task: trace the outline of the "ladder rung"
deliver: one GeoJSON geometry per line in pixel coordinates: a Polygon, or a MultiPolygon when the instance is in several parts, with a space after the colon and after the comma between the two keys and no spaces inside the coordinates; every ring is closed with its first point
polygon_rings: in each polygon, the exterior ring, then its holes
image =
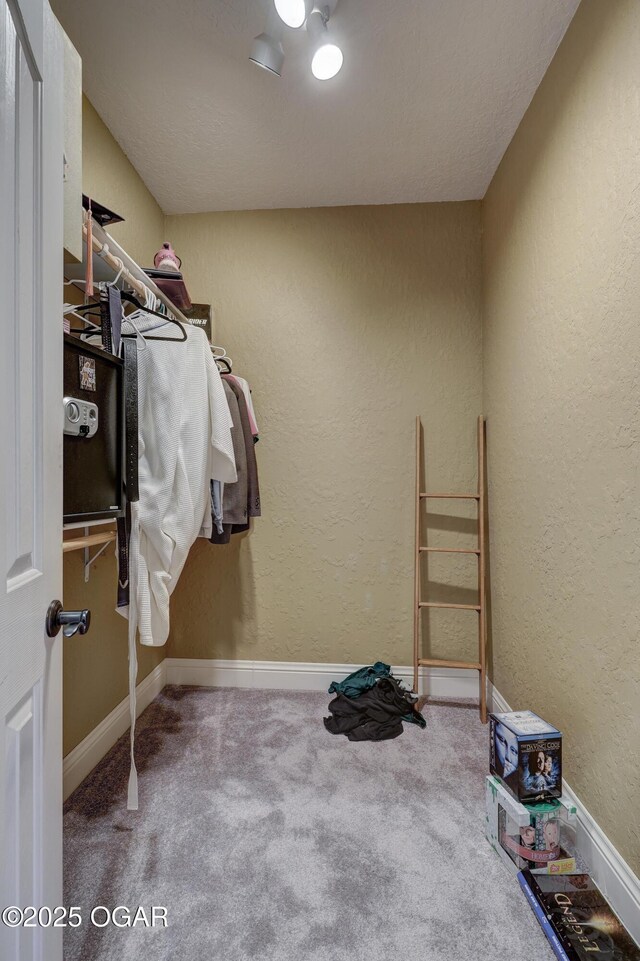
{"type": "Polygon", "coordinates": [[[480,670],[482,665],[478,662],[462,662],[445,660],[429,659],[419,659],[418,663],[421,666],[446,667],[450,668],[469,669],[473,669],[480,670]]]}
{"type": "Polygon", "coordinates": [[[443,548],[425,547],[419,547],[420,552],[436,552],[453,553],[474,554],[479,556],[480,551],[476,549],[443,548]]]}
{"type": "Polygon", "coordinates": [[[420,493],[420,498],[445,499],[464,499],[479,500],[480,495],[478,494],[441,493],[420,493]]]}
{"type": "Polygon", "coordinates": [[[418,607],[425,608],[440,608],[455,609],[481,611],[480,605],[455,604],[451,603],[426,602],[420,602],[418,607]]]}

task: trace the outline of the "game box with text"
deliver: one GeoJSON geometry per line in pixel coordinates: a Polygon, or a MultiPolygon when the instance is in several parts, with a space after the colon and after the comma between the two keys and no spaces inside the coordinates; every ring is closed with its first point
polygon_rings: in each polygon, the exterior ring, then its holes
{"type": "Polygon", "coordinates": [[[490,718],[490,770],[493,775],[501,779],[508,791],[520,802],[537,801],[560,797],[562,793],[562,733],[530,711],[503,713],[491,713],[490,718]]]}

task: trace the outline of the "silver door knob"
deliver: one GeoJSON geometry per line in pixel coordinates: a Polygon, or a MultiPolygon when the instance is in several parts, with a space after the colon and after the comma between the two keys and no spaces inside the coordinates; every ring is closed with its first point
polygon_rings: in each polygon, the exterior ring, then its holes
{"type": "Polygon", "coordinates": [[[71,637],[78,633],[85,635],[89,629],[91,620],[91,610],[71,611],[64,611],[60,600],[54,600],[49,606],[46,617],[46,632],[49,637],[56,637],[62,627],[64,637],[71,637]]]}

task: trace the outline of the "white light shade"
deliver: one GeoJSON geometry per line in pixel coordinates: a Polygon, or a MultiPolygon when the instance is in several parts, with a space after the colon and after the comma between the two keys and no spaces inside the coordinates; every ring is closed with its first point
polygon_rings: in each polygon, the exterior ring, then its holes
{"type": "Polygon", "coordinates": [[[268,33],[264,32],[254,39],[251,50],[249,59],[258,66],[280,77],[284,60],[284,51],[281,43],[268,33]]]}
{"type": "Polygon", "coordinates": [[[305,22],[312,6],[311,0],[274,0],[276,11],[283,22],[290,27],[297,29],[301,27],[305,22]]]}
{"type": "Polygon", "coordinates": [[[327,80],[333,78],[340,70],[343,64],[343,55],[341,50],[337,45],[330,43],[326,43],[319,47],[316,51],[313,57],[311,66],[312,72],[315,78],[321,80],[327,80]]]}

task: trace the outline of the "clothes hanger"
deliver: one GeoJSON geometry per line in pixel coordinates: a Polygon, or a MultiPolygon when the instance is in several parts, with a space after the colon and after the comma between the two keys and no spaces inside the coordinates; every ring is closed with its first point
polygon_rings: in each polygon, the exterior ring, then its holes
{"type": "MultiPolygon", "coordinates": [[[[142,305],[138,299],[133,294],[123,291],[121,294],[122,299],[135,306],[137,309],[145,314],[151,314],[162,319],[164,323],[171,323],[178,327],[182,333],[182,337],[145,336],[145,340],[169,341],[174,342],[185,342],[187,339],[187,334],[185,329],[181,322],[167,314],[163,314],[158,311],[142,305]]],[[[122,337],[132,338],[138,336],[138,334],[122,334],[122,337]]],[[[149,291],[154,299],[154,304],[156,300],[155,294],[149,291]]],[[[124,320],[129,320],[129,317],[125,316],[124,320]]]]}
{"type": "Polygon", "coordinates": [[[227,372],[231,373],[233,363],[231,358],[227,355],[226,348],[219,346],[209,344],[216,363],[217,365],[219,361],[225,363],[227,367],[227,372]],[[216,353],[217,350],[221,353],[216,353]]]}
{"type": "Polygon", "coordinates": [[[232,373],[232,368],[230,358],[224,357],[216,357],[216,364],[220,370],[220,364],[224,364],[226,368],[226,372],[230,374],[232,373]]]}
{"type": "Polygon", "coordinates": [[[82,321],[86,326],[82,328],[69,328],[69,332],[72,333],[101,332],[101,327],[91,321],[79,311],[82,309],[82,305],[63,304],[63,316],[71,315],[82,321]]]}
{"type": "MultiPolygon", "coordinates": [[[[158,303],[158,297],[145,285],[145,306],[133,294],[127,291],[121,291],[121,298],[136,307],[138,311],[159,317],[165,323],[171,323],[179,327],[182,334],[182,337],[171,337],[151,336],[145,337],[145,340],[155,340],[162,341],[183,342],[187,341],[187,334],[183,324],[166,313],[161,313],[154,308],[158,303]]],[[[79,316],[85,312],[89,313],[92,311],[100,313],[100,303],[90,303],[72,308],[79,316]]],[[[139,334],[124,334],[121,336],[129,338],[136,337],[139,334]]],[[[66,281],[65,284],[75,283],[75,281],[66,281]]],[[[122,269],[115,279],[119,279],[122,269]]],[[[97,331],[101,329],[92,324],[97,331]]],[[[126,315],[125,320],[130,319],[126,315]]],[[[86,323],[93,323],[87,320],[86,323]]]]}
{"type": "Polygon", "coordinates": [[[125,266],[123,262],[120,258],[115,258],[117,263],[119,264],[119,270],[114,280],[110,282],[110,285],[116,286],[122,274],[125,269],[125,266]]]}
{"type": "Polygon", "coordinates": [[[85,323],[85,328],[70,328],[70,333],[74,333],[84,335],[91,336],[102,333],[102,323],[98,324],[89,319],[87,315],[93,311],[101,318],[100,305],[95,303],[75,306],[72,311],[64,311],[64,313],[71,313],[85,323]]]}
{"type": "MultiPolygon", "coordinates": [[[[73,306],[73,310],[79,314],[86,312],[87,313],[95,312],[100,313],[100,303],[88,303],[90,304],[77,305],[73,306]]],[[[63,311],[66,313],[67,311],[63,311]]]]}

